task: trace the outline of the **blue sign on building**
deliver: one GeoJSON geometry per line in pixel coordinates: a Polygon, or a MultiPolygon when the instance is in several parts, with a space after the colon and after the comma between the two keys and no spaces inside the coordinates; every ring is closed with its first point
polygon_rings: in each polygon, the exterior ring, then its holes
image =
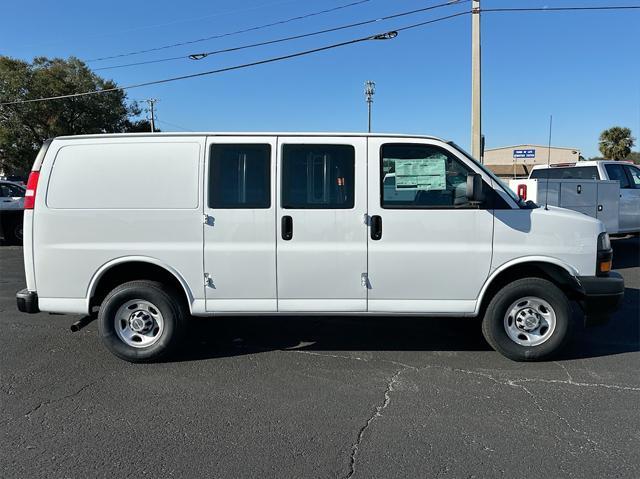
{"type": "Polygon", "coordinates": [[[535,158],[535,149],[517,149],[513,150],[513,157],[516,158],[535,158]]]}

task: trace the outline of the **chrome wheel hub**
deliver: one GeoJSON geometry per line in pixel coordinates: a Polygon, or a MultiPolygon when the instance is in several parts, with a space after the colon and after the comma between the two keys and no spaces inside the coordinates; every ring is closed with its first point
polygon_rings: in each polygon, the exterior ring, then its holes
{"type": "Polygon", "coordinates": [[[114,318],[114,324],[116,333],[121,340],[130,347],[141,348],[148,347],[156,343],[162,335],[164,328],[164,319],[159,309],[152,303],[146,300],[136,299],[124,303],[118,310],[114,318]]]}
{"type": "Polygon", "coordinates": [[[535,297],[524,297],[511,304],[507,310],[504,319],[504,327],[509,338],[517,344],[525,346],[536,346],[543,343],[549,339],[555,330],[556,324],[556,316],[555,312],[549,303],[541,298],[535,297]]]}
{"type": "Polygon", "coordinates": [[[154,322],[153,321],[151,314],[143,310],[139,310],[131,314],[129,318],[129,325],[131,329],[135,332],[144,334],[151,331],[154,322]]]}

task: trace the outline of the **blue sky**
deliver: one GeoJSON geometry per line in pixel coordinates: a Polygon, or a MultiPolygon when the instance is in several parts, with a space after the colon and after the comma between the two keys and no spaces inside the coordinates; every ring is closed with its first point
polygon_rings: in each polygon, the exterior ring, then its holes
{"type": "MultiPolygon", "coordinates": [[[[363,81],[370,79],[377,83],[373,117],[373,131],[431,134],[451,139],[468,148],[470,137],[470,16],[464,16],[402,33],[392,41],[361,43],[296,59],[218,75],[129,90],[130,99],[158,98],[158,120],[162,130],[272,131],[365,131],[366,107],[363,96],[363,81]]],[[[483,84],[483,130],[488,148],[523,143],[546,144],[549,114],[554,116],[553,144],[579,148],[586,157],[597,155],[597,137],[602,130],[613,125],[629,126],[636,137],[640,136],[640,11],[528,13],[485,13],[482,22],[483,84]]],[[[166,1],[142,2],[116,0],[93,4],[77,0],[56,2],[23,0],[4,2],[0,38],[0,53],[28,60],[39,55],[89,59],[159,46],[250,27],[345,4],[355,0],[319,0],[312,2],[285,0],[166,1]]],[[[224,54],[198,61],[184,60],[97,72],[123,85],[234,65],[330,44],[469,9],[469,2],[376,24],[281,44],[224,54]]],[[[444,0],[370,0],[362,4],[280,26],[148,54],[88,63],[93,68],[230,47],[303,33],[433,5],[444,0]]],[[[482,0],[483,9],[505,6],[640,5],[640,0],[482,0]]]]}

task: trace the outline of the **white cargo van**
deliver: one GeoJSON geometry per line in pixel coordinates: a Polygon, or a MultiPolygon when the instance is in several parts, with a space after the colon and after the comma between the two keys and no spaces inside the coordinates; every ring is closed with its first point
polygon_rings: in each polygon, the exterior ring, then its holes
{"type": "Polygon", "coordinates": [[[482,317],[484,337],[497,351],[514,360],[539,360],[557,352],[567,338],[571,322],[570,299],[581,303],[588,321],[601,321],[617,308],[625,289],[622,278],[611,271],[612,249],[601,221],[567,210],[525,204],[492,174],[454,144],[430,137],[354,134],[166,134],[65,136],[47,142],[39,153],[28,182],[24,223],[24,254],[27,288],[16,294],[20,311],[89,314],[98,309],[99,333],[105,345],[117,356],[130,361],[149,361],[164,356],[176,346],[189,316],[303,314],[414,315],[421,316],[482,317]]]}

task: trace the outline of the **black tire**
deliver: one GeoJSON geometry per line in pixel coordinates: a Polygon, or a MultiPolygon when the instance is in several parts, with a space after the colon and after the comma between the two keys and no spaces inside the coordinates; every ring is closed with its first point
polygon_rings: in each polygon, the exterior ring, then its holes
{"type": "Polygon", "coordinates": [[[182,336],[188,316],[188,312],[179,298],[178,293],[157,282],[140,280],[128,282],[121,285],[112,290],[105,298],[99,310],[98,319],[98,330],[99,336],[103,343],[113,354],[122,359],[131,362],[152,362],[168,357],[177,347],[182,336]],[[134,300],[139,300],[151,303],[162,315],[163,327],[154,343],[146,347],[136,347],[129,345],[121,338],[116,330],[116,314],[123,305],[134,300]]]}
{"type": "Polygon", "coordinates": [[[506,357],[516,361],[536,361],[549,359],[561,349],[570,334],[571,324],[571,305],[565,294],[554,284],[547,280],[539,278],[524,278],[507,285],[497,292],[488,305],[482,323],[482,329],[483,335],[492,348],[506,357]],[[505,323],[505,315],[512,304],[525,297],[535,297],[546,301],[554,311],[556,318],[555,328],[547,339],[540,344],[532,346],[525,346],[517,343],[509,337],[505,323]]]}

